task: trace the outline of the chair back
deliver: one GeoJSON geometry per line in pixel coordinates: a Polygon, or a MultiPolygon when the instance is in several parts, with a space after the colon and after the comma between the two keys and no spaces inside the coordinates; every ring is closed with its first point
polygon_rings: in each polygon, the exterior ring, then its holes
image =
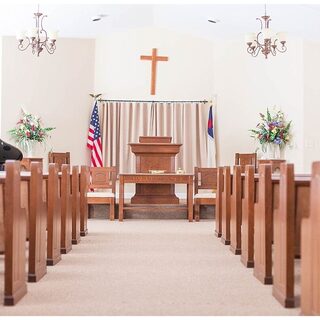
{"type": "Polygon", "coordinates": [[[70,152],[49,152],[48,157],[49,164],[50,163],[57,163],[59,168],[59,171],[61,171],[62,164],[70,164],[70,152]]]}
{"type": "Polygon", "coordinates": [[[235,156],[235,165],[239,165],[243,166],[243,168],[247,165],[254,165],[255,169],[257,165],[257,154],[255,153],[236,153],[235,156]]]}
{"type": "Polygon", "coordinates": [[[111,189],[113,193],[115,193],[116,175],[116,167],[90,167],[90,175],[89,190],[100,189],[111,189]]]}
{"type": "Polygon", "coordinates": [[[258,167],[262,164],[271,164],[271,167],[272,173],[280,173],[280,167],[281,163],[285,163],[286,161],[287,160],[279,159],[262,159],[258,160],[258,167]]]}
{"type": "Polygon", "coordinates": [[[205,168],[195,167],[194,170],[195,177],[194,184],[194,189],[196,194],[197,194],[199,189],[209,189],[216,190],[217,188],[217,168],[205,168]]]}

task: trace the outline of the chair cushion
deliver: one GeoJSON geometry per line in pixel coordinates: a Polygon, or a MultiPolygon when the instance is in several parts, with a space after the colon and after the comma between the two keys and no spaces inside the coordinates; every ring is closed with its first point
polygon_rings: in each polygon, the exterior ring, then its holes
{"type": "Polygon", "coordinates": [[[87,192],[87,197],[92,197],[90,198],[97,197],[106,197],[111,198],[115,196],[114,193],[110,192],[102,192],[96,191],[98,192],[87,192]]]}
{"type": "Polygon", "coordinates": [[[216,193],[210,192],[206,192],[208,193],[199,193],[194,195],[195,200],[196,199],[203,198],[216,198],[216,193]]]}

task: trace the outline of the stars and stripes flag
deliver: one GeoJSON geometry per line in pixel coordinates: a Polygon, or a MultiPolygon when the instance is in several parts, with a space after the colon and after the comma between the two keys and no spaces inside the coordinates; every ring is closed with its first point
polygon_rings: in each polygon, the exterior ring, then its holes
{"type": "Polygon", "coordinates": [[[208,122],[207,131],[207,147],[208,145],[207,152],[207,166],[209,167],[213,167],[216,165],[215,160],[215,146],[214,127],[213,109],[212,104],[209,108],[208,122]]]}
{"type": "Polygon", "coordinates": [[[101,167],[103,166],[102,159],[102,147],[100,129],[100,123],[99,119],[98,106],[96,101],[92,111],[92,112],[88,135],[87,143],[87,147],[91,150],[91,166],[96,167],[101,167]]]}

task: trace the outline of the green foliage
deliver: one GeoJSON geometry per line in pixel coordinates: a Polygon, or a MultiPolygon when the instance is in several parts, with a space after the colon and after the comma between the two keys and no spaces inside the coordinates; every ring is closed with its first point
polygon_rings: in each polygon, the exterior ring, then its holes
{"type": "Polygon", "coordinates": [[[31,114],[27,113],[22,109],[22,116],[17,123],[15,128],[8,130],[14,140],[21,146],[26,146],[31,141],[36,141],[42,143],[46,141],[49,136],[49,132],[55,129],[54,127],[42,127],[41,120],[40,118],[31,114]]]}
{"type": "Polygon", "coordinates": [[[284,118],[284,114],[280,110],[273,113],[267,108],[266,115],[260,113],[260,121],[257,125],[255,129],[248,130],[251,132],[251,137],[256,138],[263,147],[267,143],[273,143],[278,145],[282,147],[290,141],[290,135],[291,121],[287,123],[284,118]]]}

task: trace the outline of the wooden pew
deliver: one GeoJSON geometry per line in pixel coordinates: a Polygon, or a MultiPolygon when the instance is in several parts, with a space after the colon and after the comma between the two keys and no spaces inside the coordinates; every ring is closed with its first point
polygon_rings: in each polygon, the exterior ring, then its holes
{"type": "Polygon", "coordinates": [[[43,200],[43,184],[42,163],[38,162],[31,162],[30,166],[31,172],[31,176],[29,182],[29,248],[28,267],[29,265],[28,278],[28,282],[36,282],[42,278],[47,272],[46,261],[47,235],[46,233],[47,223],[47,209],[46,204],[43,200]]]}
{"type": "Polygon", "coordinates": [[[221,197],[222,197],[222,208],[221,215],[222,227],[222,231],[221,240],[223,244],[228,245],[230,244],[230,209],[231,205],[230,201],[231,191],[231,180],[230,167],[227,166],[223,168],[223,189],[221,197]]]}
{"type": "Polygon", "coordinates": [[[72,244],[78,244],[80,241],[80,197],[79,176],[79,167],[77,166],[73,166],[72,169],[72,200],[72,244]]]}
{"type": "Polygon", "coordinates": [[[264,164],[259,166],[259,179],[258,200],[254,207],[254,276],[265,284],[272,284],[272,200],[272,190],[271,169],[271,165],[264,164]]]}
{"type": "Polygon", "coordinates": [[[47,205],[48,209],[47,226],[48,230],[47,237],[47,265],[52,266],[58,263],[61,259],[61,196],[59,178],[58,173],[59,169],[57,164],[51,163],[49,166],[49,171],[48,182],[47,186],[48,192],[47,205]]]}
{"type": "Polygon", "coordinates": [[[64,254],[68,253],[72,248],[72,201],[70,181],[70,165],[62,164],[61,175],[61,253],[64,254]]]}
{"type": "Polygon", "coordinates": [[[301,313],[304,315],[320,315],[320,237],[320,196],[319,198],[320,190],[320,162],[314,162],[312,165],[312,176],[310,198],[310,211],[304,213],[302,221],[301,242],[301,313]]]}
{"type": "Polygon", "coordinates": [[[295,254],[294,245],[295,239],[294,235],[295,221],[295,206],[296,200],[295,193],[294,170],[293,164],[281,164],[280,169],[279,208],[274,211],[274,244],[273,285],[273,296],[285,307],[295,307],[294,286],[294,258],[295,254]]]}
{"type": "Polygon", "coordinates": [[[250,268],[254,268],[254,214],[255,188],[255,179],[254,181],[255,167],[252,165],[247,165],[245,168],[245,173],[243,190],[242,209],[242,219],[241,242],[241,261],[246,267],[250,268]]]}
{"type": "Polygon", "coordinates": [[[26,270],[25,266],[26,262],[26,214],[25,210],[21,208],[20,181],[20,163],[13,161],[7,161],[5,167],[6,175],[5,179],[1,179],[1,193],[2,199],[0,207],[3,214],[4,230],[5,265],[4,305],[14,305],[27,293],[26,276],[26,270]]]}
{"type": "Polygon", "coordinates": [[[223,168],[218,166],[217,171],[217,186],[216,199],[215,218],[215,234],[217,237],[221,237],[222,233],[222,203],[223,183],[223,168]]]}
{"type": "Polygon", "coordinates": [[[242,203],[241,205],[242,197],[242,179],[241,175],[242,171],[242,166],[238,165],[233,167],[232,189],[232,193],[230,199],[231,203],[230,214],[230,249],[233,253],[237,255],[241,254],[241,237],[242,203]]]}
{"type": "Polygon", "coordinates": [[[80,235],[82,236],[86,236],[88,232],[87,224],[88,218],[88,211],[87,196],[87,192],[89,184],[90,171],[88,166],[81,166],[80,179],[80,235]]]}

